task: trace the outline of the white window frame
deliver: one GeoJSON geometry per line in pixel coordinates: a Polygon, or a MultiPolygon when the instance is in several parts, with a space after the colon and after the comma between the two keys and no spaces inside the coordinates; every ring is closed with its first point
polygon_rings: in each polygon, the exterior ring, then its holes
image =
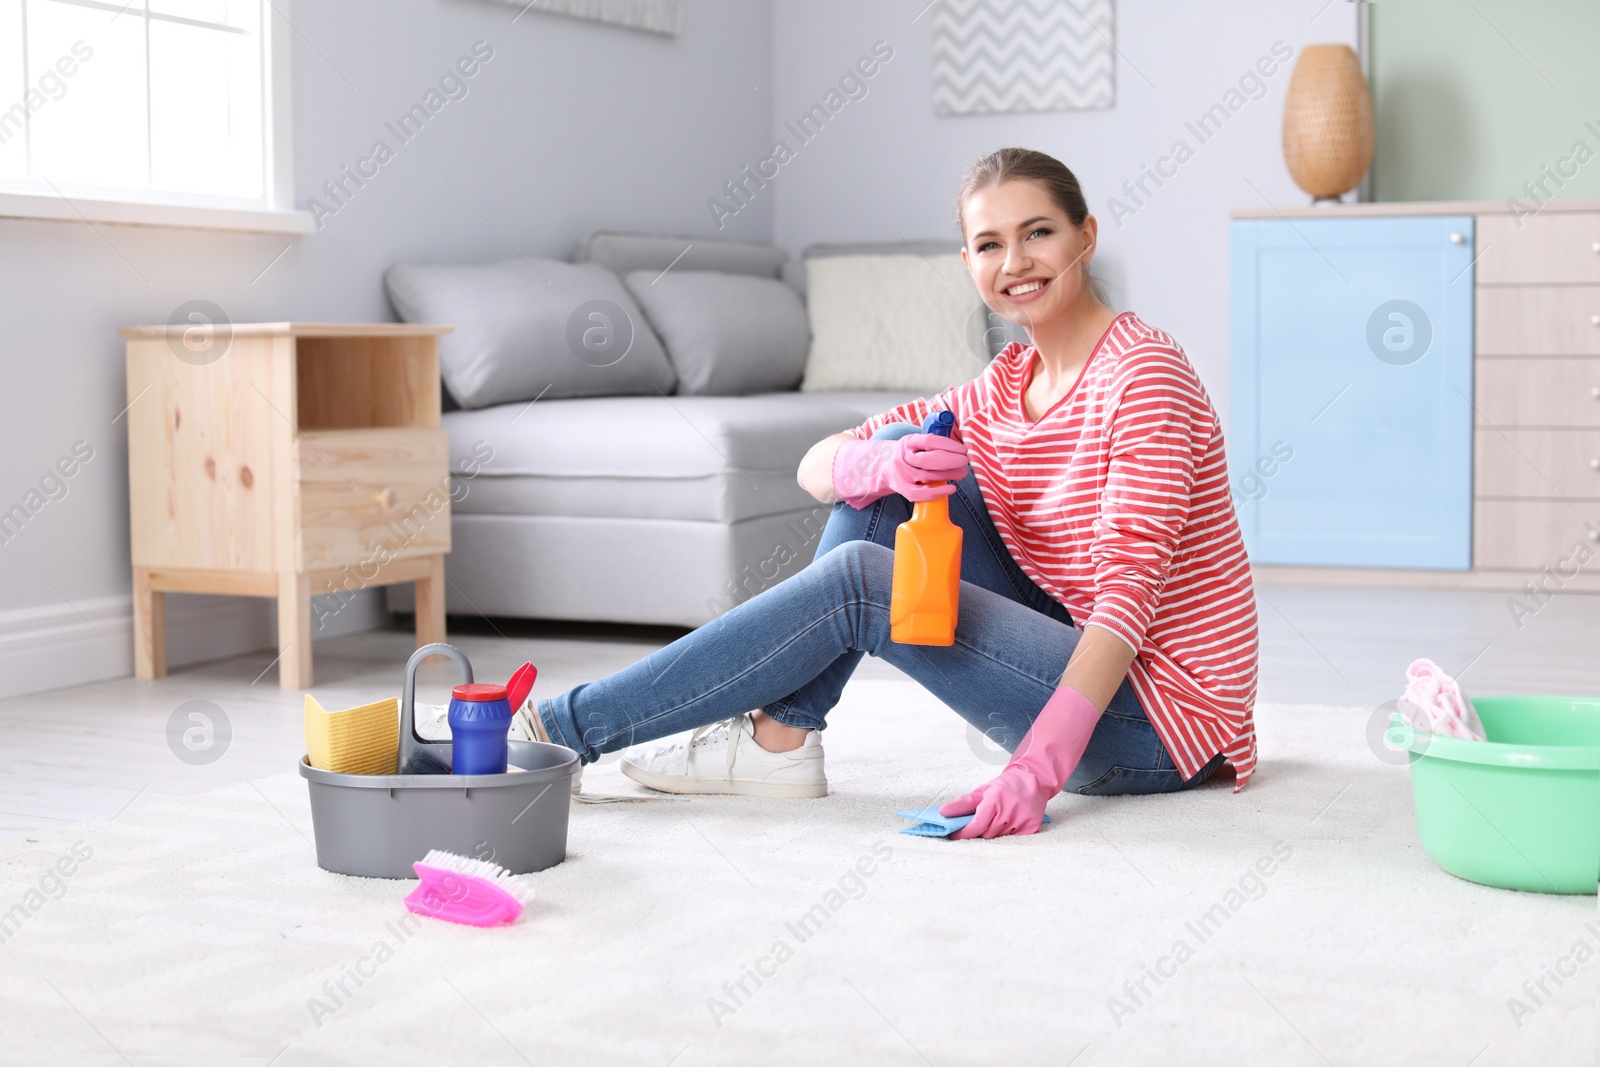
{"type": "MultiPolygon", "coordinates": [[[[56,195],[0,190],[0,217],[260,232],[307,234],[316,230],[312,214],[294,207],[289,40],[293,31],[289,14],[290,0],[263,0],[261,34],[264,53],[263,178],[265,207],[258,201],[231,203],[225,198],[195,194],[130,191],[98,196],[56,195]]],[[[103,6],[91,0],[87,6],[103,6]]],[[[142,7],[142,0],[131,0],[142,7]]]]}

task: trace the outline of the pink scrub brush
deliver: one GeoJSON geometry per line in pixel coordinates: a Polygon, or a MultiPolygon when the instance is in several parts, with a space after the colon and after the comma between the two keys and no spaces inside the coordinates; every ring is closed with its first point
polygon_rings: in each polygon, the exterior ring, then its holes
{"type": "Polygon", "coordinates": [[[479,927],[489,927],[514,922],[533,898],[533,887],[493,862],[473,859],[436,849],[412,865],[421,882],[403,901],[412,913],[479,927]]]}

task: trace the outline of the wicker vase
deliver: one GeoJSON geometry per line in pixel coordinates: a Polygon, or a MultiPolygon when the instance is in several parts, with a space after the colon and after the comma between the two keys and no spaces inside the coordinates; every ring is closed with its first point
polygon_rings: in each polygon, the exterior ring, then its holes
{"type": "Polygon", "coordinates": [[[1288,86],[1283,123],[1283,142],[1286,165],[1295,182],[1316,200],[1335,199],[1356,186],[1371,164],[1375,135],[1371,97],[1355,52],[1344,44],[1311,45],[1302,49],[1288,86]]]}

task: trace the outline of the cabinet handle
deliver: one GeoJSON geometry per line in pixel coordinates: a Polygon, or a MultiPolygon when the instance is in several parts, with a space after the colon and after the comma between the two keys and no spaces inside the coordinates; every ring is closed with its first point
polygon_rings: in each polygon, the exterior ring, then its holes
{"type": "Polygon", "coordinates": [[[1594,242],[1592,245],[1592,251],[1600,255],[1600,242],[1594,242]]]}
{"type": "Polygon", "coordinates": [[[1600,386],[1595,386],[1591,388],[1591,396],[1600,401],[1600,386]]]}
{"type": "Polygon", "coordinates": [[[1464,243],[1465,239],[1464,235],[1460,233],[1451,233],[1449,238],[1451,243],[1459,245],[1464,243]]]}
{"type": "Polygon", "coordinates": [[[1592,314],[1590,318],[1591,324],[1596,326],[1600,326],[1600,314],[1592,314]]]}
{"type": "Polygon", "coordinates": [[[1592,470],[1600,471],[1600,457],[1596,457],[1591,459],[1589,464],[1592,470]]]}
{"type": "Polygon", "coordinates": [[[378,505],[386,509],[394,508],[397,498],[395,491],[391,488],[386,488],[379,491],[375,494],[375,500],[378,505]]]}

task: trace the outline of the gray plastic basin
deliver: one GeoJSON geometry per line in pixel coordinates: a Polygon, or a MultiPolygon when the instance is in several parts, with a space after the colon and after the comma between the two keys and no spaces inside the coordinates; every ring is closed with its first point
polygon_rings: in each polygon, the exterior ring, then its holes
{"type": "MultiPolygon", "coordinates": [[[[323,868],[340,874],[388,878],[415,878],[411,864],[434,848],[496,863],[516,875],[545,869],[565,859],[570,799],[570,782],[579,765],[576,753],[563,746],[537,742],[509,741],[509,764],[524,769],[503,774],[467,775],[350,775],[315,769],[303,756],[298,769],[308,782],[318,863],[323,868]]],[[[430,745],[448,762],[449,745],[430,745]]]]}

